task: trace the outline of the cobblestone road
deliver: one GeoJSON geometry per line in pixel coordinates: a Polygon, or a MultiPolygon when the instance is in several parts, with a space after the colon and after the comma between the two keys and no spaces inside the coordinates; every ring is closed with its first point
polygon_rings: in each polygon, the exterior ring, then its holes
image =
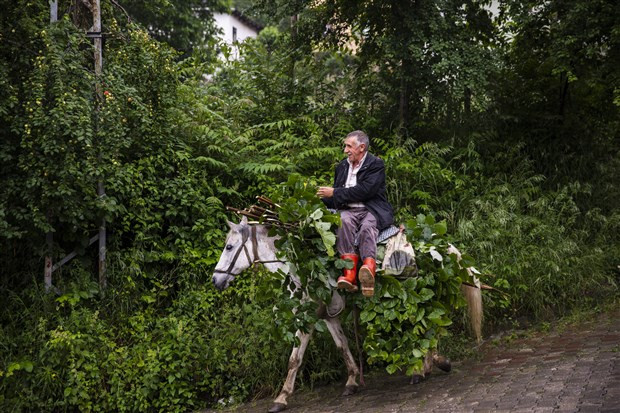
{"type": "MultiPolygon", "coordinates": [[[[427,380],[417,385],[410,385],[408,377],[378,375],[367,379],[366,384],[356,395],[345,398],[338,396],[344,386],[338,385],[294,394],[289,400],[288,413],[345,413],[472,412],[620,412],[620,310],[616,309],[585,322],[570,325],[552,333],[538,333],[497,346],[489,343],[484,346],[481,361],[471,360],[455,365],[451,373],[444,373],[436,369],[427,380]]],[[[235,412],[266,412],[272,400],[261,400],[236,408],[235,412]]]]}

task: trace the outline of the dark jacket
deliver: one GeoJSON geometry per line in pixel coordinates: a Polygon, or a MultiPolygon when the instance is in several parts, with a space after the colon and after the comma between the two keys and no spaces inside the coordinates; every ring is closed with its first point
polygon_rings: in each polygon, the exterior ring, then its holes
{"type": "Polygon", "coordinates": [[[377,226],[380,231],[393,223],[393,210],[386,197],[385,172],[384,162],[379,158],[367,152],[366,159],[357,174],[357,184],[353,187],[345,188],[349,165],[347,159],[343,160],[336,166],[334,184],[334,197],[323,199],[328,208],[339,209],[347,209],[349,203],[358,202],[363,202],[367,209],[373,214],[377,221],[377,226]]]}

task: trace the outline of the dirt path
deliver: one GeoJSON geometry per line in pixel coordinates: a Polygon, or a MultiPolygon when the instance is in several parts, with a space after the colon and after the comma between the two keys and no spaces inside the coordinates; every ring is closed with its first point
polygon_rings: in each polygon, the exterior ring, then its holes
{"type": "MultiPolygon", "coordinates": [[[[471,360],[455,365],[451,373],[444,373],[435,369],[432,376],[421,384],[410,386],[408,377],[378,375],[369,379],[358,394],[346,398],[338,396],[344,387],[337,385],[294,394],[289,401],[288,413],[326,413],[455,412],[620,412],[620,308],[587,321],[569,325],[555,332],[534,334],[528,337],[516,339],[506,345],[494,346],[490,343],[484,346],[482,360],[478,362],[471,360]]],[[[228,411],[245,412],[266,412],[271,405],[271,400],[259,400],[228,411]]]]}

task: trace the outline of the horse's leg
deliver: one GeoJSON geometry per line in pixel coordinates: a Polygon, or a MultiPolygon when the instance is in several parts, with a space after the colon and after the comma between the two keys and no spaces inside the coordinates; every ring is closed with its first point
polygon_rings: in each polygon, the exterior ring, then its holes
{"type": "Polygon", "coordinates": [[[421,371],[415,371],[412,375],[410,383],[413,384],[417,384],[426,378],[427,375],[430,375],[433,365],[433,356],[435,352],[434,350],[428,350],[423,361],[423,365],[421,371]]]}
{"type": "Polygon", "coordinates": [[[422,371],[414,372],[411,379],[411,384],[418,384],[429,375],[431,374],[433,366],[437,367],[441,370],[445,372],[451,372],[451,365],[450,360],[443,356],[438,353],[437,349],[433,350],[429,350],[424,358],[422,371]]]}
{"type": "Polygon", "coordinates": [[[451,363],[449,359],[441,355],[435,350],[432,355],[432,360],[433,364],[441,370],[445,372],[450,372],[451,370],[451,363]]]}
{"type": "Polygon", "coordinates": [[[325,321],[328,328],[338,349],[342,351],[346,367],[347,367],[348,377],[343,394],[345,396],[351,395],[357,392],[358,387],[357,378],[359,370],[349,348],[348,341],[345,335],[339,318],[337,317],[332,318],[328,317],[325,321]]]}
{"type": "Polygon", "coordinates": [[[269,411],[269,413],[276,413],[285,410],[287,406],[287,399],[293,392],[297,373],[302,363],[304,354],[312,334],[312,332],[308,333],[304,333],[300,331],[297,331],[296,335],[299,339],[300,343],[298,347],[294,347],[289,360],[287,377],[284,383],[282,390],[274,401],[274,404],[269,411]]]}

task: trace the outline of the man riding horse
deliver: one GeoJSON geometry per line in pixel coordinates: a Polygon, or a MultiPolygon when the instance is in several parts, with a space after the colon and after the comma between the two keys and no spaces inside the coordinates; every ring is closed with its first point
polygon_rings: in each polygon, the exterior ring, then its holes
{"type": "MultiPolygon", "coordinates": [[[[393,223],[393,209],[386,199],[385,184],[385,167],[383,161],[368,152],[369,144],[368,136],[363,131],[353,131],[344,139],[344,151],[348,158],[336,165],[334,187],[318,187],[317,194],[328,207],[340,211],[342,225],[337,234],[337,248],[343,259],[350,259],[354,265],[352,269],[345,269],[343,275],[338,280],[338,287],[351,291],[358,291],[356,269],[359,258],[355,251],[358,244],[363,261],[359,276],[363,294],[369,297],[374,296],[374,279],[376,268],[376,243],[379,232],[393,223]]],[[[230,230],[226,239],[226,245],[214,270],[213,283],[220,290],[228,288],[233,280],[246,269],[261,262],[270,272],[289,272],[289,267],[277,250],[275,243],[277,237],[269,236],[269,231],[266,224],[248,222],[245,215],[239,224],[229,222],[230,230]]],[[[289,358],[287,377],[269,413],[280,412],[287,408],[288,400],[294,390],[296,377],[299,370],[313,330],[305,331],[299,330],[295,333],[298,341],[289,358]]],[[[342,351],[348,375],[343,395],[351,395],[357,391],[359,370],[348,345],[347,337],[342,327],[338,312],[332,313],[326,310],[324,321],[337,346],[342,351]]],[[[433,364],[445,371],[449,371],[450,365],[446,359],[438,355],[436,345],[426,352],[422,367],[413,372],[412,382],[417,382],[432,370],[433,364]]],[[[480,288],[462,286],[468,290],[476,290],[477,294],[466,294],[469,307],[477,309],[476,332],[479,337],[482,311],[480,288]]],[[[306,289],[295,274],[289,274],[301,289],[306,289]]],[[[454,248],[454,254],[461,254],[454,248]]]]}
{"type": "Polygon", "coordinates": [[[317,194],[328,207],[339,211],[342,223],[337,234],[337,248],[341,258],[353,262],[352,269],[344,269],[343,275],[338,278],[338,288],[353,292],[357,291],[357,268],[359,257],[356,252],[356,239],[362,262],[359,277],[363,295],[371,298],[374,294],[374,279],[376,271],[376,244],[379,231],[390,226],[393,222],[393,210],[386,197],[385,182],[385,166],[382,160],[368,152],[369,146],[369,138],[363,131],[357,130],[348,134],[344,140],[344,153],[348,156],[336,166],[333,187],[318,187],[317,194]]]}

